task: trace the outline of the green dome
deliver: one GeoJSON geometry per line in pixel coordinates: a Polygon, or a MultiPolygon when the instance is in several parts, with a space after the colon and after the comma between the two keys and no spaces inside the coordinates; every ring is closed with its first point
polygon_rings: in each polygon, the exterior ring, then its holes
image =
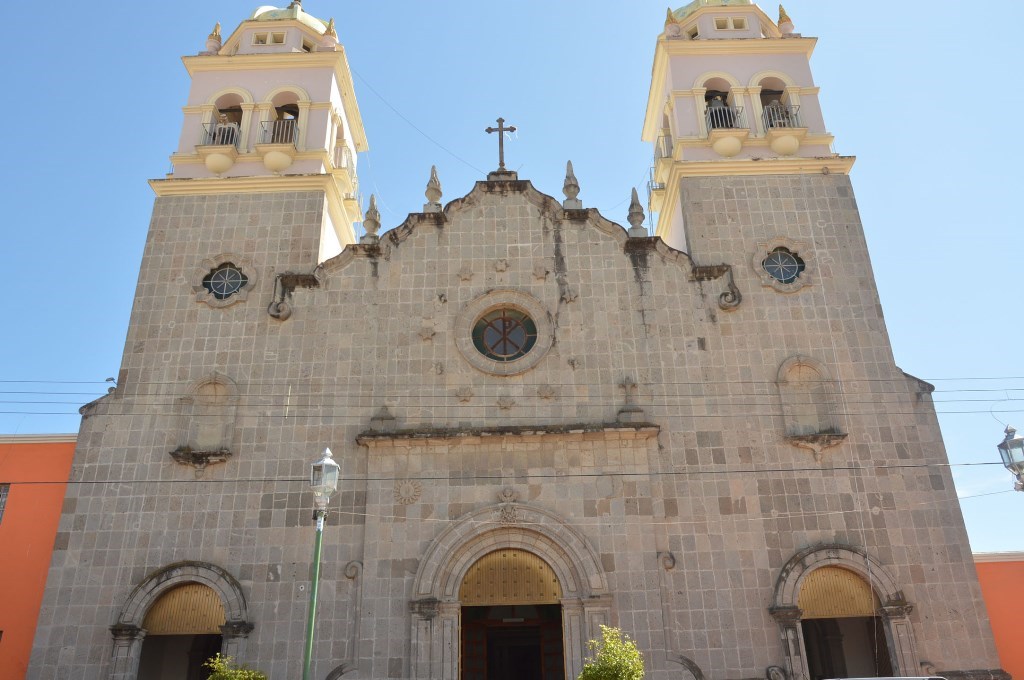
{"type": "Polygon", "coordinates": [[[259,6],[252,14],[249,19],[255,21],[275,21],[296,20],[322,34],[327,30],[327,23],[307,13],[302,9],[301,2],[292,2],[290,6],[282,9],[271,6],[259,6]]]}
{"type": "Polygon", "coordinates": [[[749,6],[754,4],[753,0],[694,0],[694,1],[672,13],[676,20],[681,20],[703,7],[743,6],[749,6]]]}

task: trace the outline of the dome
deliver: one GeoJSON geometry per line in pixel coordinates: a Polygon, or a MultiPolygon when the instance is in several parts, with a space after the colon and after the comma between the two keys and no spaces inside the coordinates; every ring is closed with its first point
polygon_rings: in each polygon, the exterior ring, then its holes
{"type": "Polygon", "coordinates": [[[293,2],[288,7],[283,9],[272,6],[260,6],[251,15],[249,20],[262,22],[275,21],[296,20],[322,34],[327,30],[327,23],[305,12],[301,6],[301,2],[293,2]]]}
{"type": "Polygon", "coordinates": [[[753,0],[694,0],[687,5],[671,13],[677,21],[684,19],[702,7],[750,6],[754,4],[753,0]]]}

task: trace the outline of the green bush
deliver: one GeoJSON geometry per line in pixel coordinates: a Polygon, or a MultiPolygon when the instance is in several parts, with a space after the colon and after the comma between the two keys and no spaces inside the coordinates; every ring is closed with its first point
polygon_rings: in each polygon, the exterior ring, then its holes
{"type": "Polygon", "coordinates": [[[239,666],[233,663],[233,658],[229,656],[223,656],[219,653],[202,664],[211,671],[208,680],[268,680],[266,675],[261,672],[250,669],[244,666],[239,666]]]}
{"type": "Polygon", "coordinates": [[[585,664],[577,680],[639,680],[645,676],[642,656],[634,641],[623,635],[619,629],[601,625],[602,640],[588,640],[592,656],[585,664]]]}

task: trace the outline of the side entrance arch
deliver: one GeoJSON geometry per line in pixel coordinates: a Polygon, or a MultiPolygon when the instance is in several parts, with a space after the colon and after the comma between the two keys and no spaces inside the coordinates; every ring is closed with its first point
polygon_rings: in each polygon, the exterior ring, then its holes
{"type": "Polygon", "coordinates": [[[217,652],[241,659],[243,642],[254,628],[248,619],[247,604],[240,585],[227,571],[215,565],[199,562],[179,562],[154,572],[133,589],[114,624],[110,628],[113,638],[110,680],[137,680],[144,652],[156,668],[165,665],[159,657],[169,646],[200,663],[217,652]],[[148,634],[168,638],[146,648],[148,634]]]}
{"type": "Polygon", "coordinates": [[[410,605],[412,650],[410,676],[417,679],[434,678],[450,680],[478,678],[481,665],[486,667],[487,655],[513,654],[515,649],[539,662],[547,677],[576,678],[582,669],[586,640],[598,635],[600,625],[611,625],[612,608],[606,578],[593,547],[561,518],[544,509],[518,504],[510,494],[508,502],[469,513],[443,532],[429,548],[419,568],[410,605]],[[556,675],[557,652],[561,652],[562,674],[556,675]]]}
{"type": "Polygon", "coordinates": [[[812,680],[829,677],[849,677],[912,676],[920,673],[913,630],[909,617],[913,609],[894,579],[882,565],[862,549],[843,545],[812,546],[796,554],[783,568],[777,581],[770,612],[777,622],[784,649],[788,677],[812,680]]]}

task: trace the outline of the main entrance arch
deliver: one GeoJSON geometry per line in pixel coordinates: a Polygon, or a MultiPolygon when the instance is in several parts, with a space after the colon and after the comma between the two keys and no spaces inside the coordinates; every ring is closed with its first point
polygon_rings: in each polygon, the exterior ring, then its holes
{"type": "MultiPolygon", "coordinates": [[[[543,509],[516,503],[514,494],[507,492],[503,495],[507,502],[469,513],[437,537],[422,560],[414,584],[414,597],[410,604],[412,652],[410,675],[414,678],[459,679],[462,653],[463,597],[481,597],[481,589],[474,590],[473,566],[488,566],[488,560],[499,560],[503,550],[508,557],[545,565],[558,586],[558,604],[560,611],[564,677],[575,678],[582,669],[586,640],[599,635],[599,625],[611,625],[611,604],[606,577],[595,552],[586,539],[555,514],[543,509]]],[[[551,612],[522,610],[518,613],[535,613],[541,627],[551,612]]],[[[512,610],[490,612],[488,616],[512,613],[499,618],[521,618],[512,610]]],[[[487,606],[517,606],[513,604],[487,606]]]]}
{"type": "Polygon", "coordinates": [[[564,650],[562,633],[561,588],[553,569],[539,556],[521,549],[500,549],[485,555],[467,571],[459,591],[461,606],[460,666],[462,680],[517,680],[521,678],[534,678],[540,680],[565,680],[564,650]]]}

